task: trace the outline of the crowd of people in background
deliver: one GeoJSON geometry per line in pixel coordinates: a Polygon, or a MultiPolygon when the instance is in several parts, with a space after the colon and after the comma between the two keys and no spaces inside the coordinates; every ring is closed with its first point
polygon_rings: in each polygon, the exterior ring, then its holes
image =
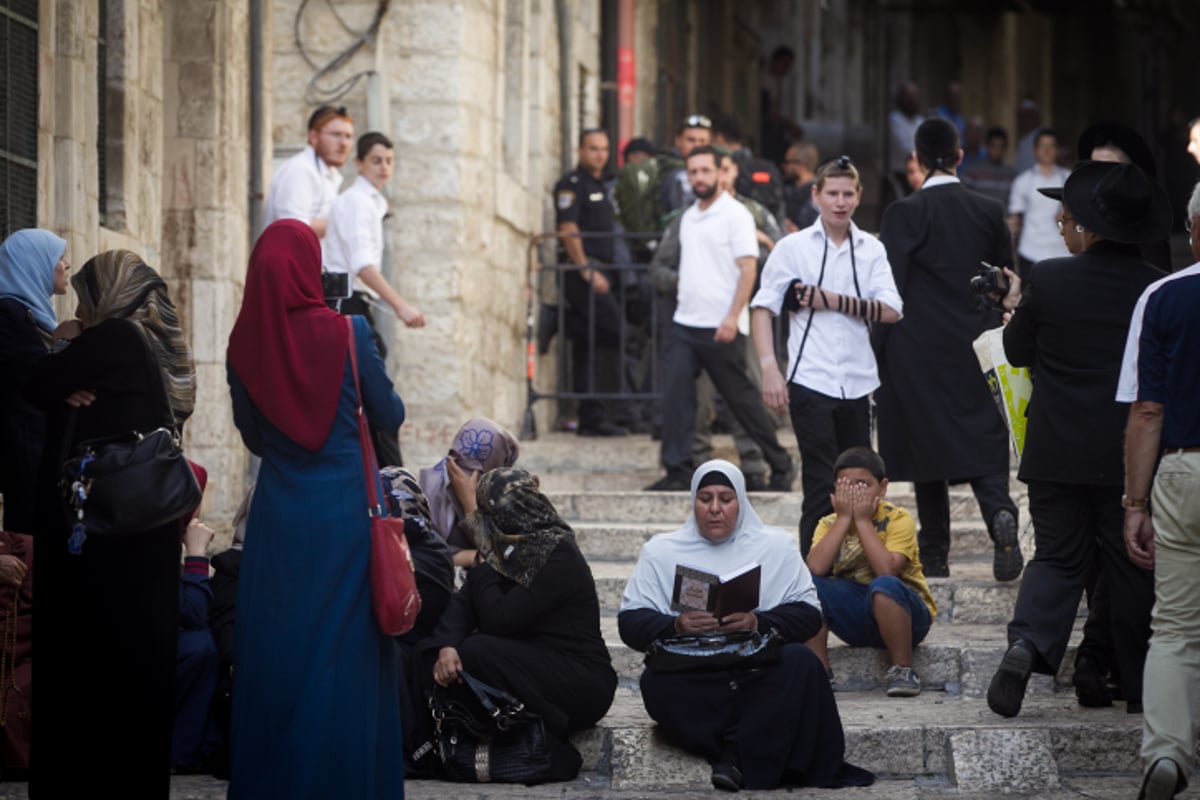
{"type": "MultiPolygon", "coordinates": [[[[644,546],[617,617],[621,639],[640,651],[676,634],[777,632],[785,641],[774,665],[739,683],[717,674],[642,674],[645,709],[669,738],[711,762],[716,789],[868,785],[872,774],[847,763],[827,653],[827,636],[888,651],[887,696],[920,694],[912,655],[938,613],[927,580],[951,574],[949,485],[970,484],[994,544],[993,577],[1009,582],[1027,571],[987,703],[1000,716],[1018,715],[1031,672],[1055,672],[1063,659],[1078,598],[1086,591],[1091,611],[1074,673],[1079,702],[1145,712],[1143,797],[1173,797],[1193,770],[1200,699],[1200,618],[1194,585],[1200,558],[1200,314],[1200,274],[1194,266],[1168,277],[1171,209],[1143,140],[1127,126],[1101,122],[1083,133],[1073,169],[1062,168],[1058,136],[1023,102],[1013,167],[1006,130],[964,116],[960,84],[927,116],[915,84],[903,84],[889,116],[878,235],[854,221],[864,193],[860,169],[847,155],[823,159],[796,124],[772,116],[778,162],[756,156],[737,117],[688,115],[668,150],[634,138],[613,177],[607,132],[581,131],[577,165],[552,190],[562,249],[561,287],[582,436],[656,435],[665,474],[647,489],[690,491],[687,523],[644,546]],[[1009,484],[1009,437],[971,350],[974,338],[1001,324],[1008,360],[1035,373],[1020,480],[1027,482],[1037,552],[1025,566],[1009,484]],[[749,558],[763,567],[758,608],[722,616],[672,608],[671,570],[684,561],[717,570],[749,558]],[[804,499],[798,546],[755,514],[749,492],[791,491],[797,469],[776,431],[786,411],[798,446],[804,499]],[[743,465],[709,460],[713,420],[725,413],[743,465]],[[917,517],[885,500],[889,479],[914,483],[917,517]],[[971,283],[982,262],[1004,278],[981,294],[971,283]],[[662,402],[603,396],[661,386],[662,402]]],[[[397,433],[407,414],[385,367],[386,346],[371,317],[382,306],[413,328],[426,317],[385,278],[382,229],[395,149],[378,131],[357,138],[346,110],[323,106],[309,117],[306,147],[276,170],[227,353],[234,423],[259,464],[231,549],[208,560],[213,533],[193,512],[154,528],[93,537],[63,512],[58,475],[65,455],[126,431],[181,430],[196,408],[196,373],[166,280],[137,254],[120,249],[93,256],[72,277],[66,242],[47,230],[19,230],[0,243],[0,344],[4,525],[0,546],[0,595],[13,645],[3,644],[4,769],[27,769],[38,796],[81,796],[116,764],[131,795],[167,797],[171,771],[212,771],[231,778],[229,797],[400,797],[405,775],[426,775],[431,721],[419,711],[434,688],[457,692],[462,671],[517,695],[546,725],[552,779],[571,780],[582,763],[569,738],[606,715],[618,683],[602,634],[595,583],[571,529],[518,461],[518,441],[492,419],[468,420],[440,461],[416,474],[403,469],[397,433]],[[379,631],[371,612],[369,481],[404,525],[425,604],[414,630],[397,640],[379,631]],[[38,542],[38,693],[54,702],[31,703],[33,542],[38,542]],[[80,301],[74,319],[59,323],[50,300],[71,284],[80,301]],[[364,474],[357,413],[366,412],[377,462],[364,474]],[[341,169],[353,149],[358,178],[340,195],[341,169]]],[[[1200,185],[1187,208],[1188,230],[1200,222],[1200,185]]],[[[1188,148],[1200,161],[1200,123],[1188,148]]]]}

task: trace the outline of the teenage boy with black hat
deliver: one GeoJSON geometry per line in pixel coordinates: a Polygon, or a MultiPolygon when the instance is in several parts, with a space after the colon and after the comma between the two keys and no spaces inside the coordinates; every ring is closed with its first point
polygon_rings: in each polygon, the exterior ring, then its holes
{"type": "Polygon", "coordinates": [[[950,529],[948,482],[970,482],[996,548],[993,569],[997,581],[1018,578],[1023,564],[1017,538],[1017,508],[1009,493],[1009,436],[982,375],[971,344],[981,333],[1000,324],[999,314],[981,306],[969,283],[983,261],[997,265],[1012,264],[1011,245],[1001,203],[964,188],[955,174],[962,155],[955,126],[941,118],[923,121],[915,136],[917,158],[930,173],[920,190],[888,207],[884,214],[880,233],[903,304],[904,323],[874,327],[871,335],[882,383],[875,395],[878,412],[879,450],[895,480],[914,482],[920,529],[918,539],[926,576],[947,576],[950,529]]]}
{"type": "Polygon", "coordinates": [[[1008,634],[1010,646],[988,688],[988,704],[993,711],[1008,718],[1019,713],[1028,679],[1032,671],[1055,674],[1065,653],[1091,565],[1098,557],[1110,591],[1121,600],[1111,606],[1110,619],[1123,694],[1130,712],[1140,712],[1143,668],[1150,633],[1153,575],[1127,560],[1123,544],[1123,433],[1129,406],[1114,400],[1132,312],[1142,290],[1164,273],[1142,260],[1137,245],[1163,237],[1173,218],[1166,194],[1136,165],[1093,162],[1077,167],[1063,187],[1062,203],[1080,227],[1084,251],[1077,256],[1038,262],[1024,285],[1010,269],[1011,289],[1003,304],[1015,310],[1004,334],[1005,354],[1014,366],[1030,366],[1036,375],[1019,478],[1026,483],[1037,548],[1020,588],[1008,634]]]}

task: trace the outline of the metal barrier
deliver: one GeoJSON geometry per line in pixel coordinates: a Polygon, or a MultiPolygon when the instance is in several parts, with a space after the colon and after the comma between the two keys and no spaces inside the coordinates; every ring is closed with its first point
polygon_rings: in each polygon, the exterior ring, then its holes
{"type": "Polygon", "coordinates": [[[662,234],[610,233],[581,232],[573,235],[548,232],[530,237],[527,253],[527,276],[526,359],[527,403],[521,438],[530,440],[538,435],[533,405],[542,400],[598,401],[631,404],[660,399],[658,368],[662,330],[662,298],[649,283],[649,264],[636,262],[629,257],[614,259],[614,263],[579,265],[564,261],[556,248],[552,263],[540,263],[539,250],[544,243],[571,237],[585,239],[610,239],[628,242],[658,241],[662,234]],[[554,281],[558,302],[555,317],[556,381],[551,391],[540,391],[535,384],[538,355],[538,322],[550,322],[542,317],[541,290],[547,281],[554,281]],[[611,279],[610,299],[596,292],[589,283],[586,290],[586,309],[569,307],[567,285],[570,274],[599,266],[611,279]],[[572,370],[587,370],[582,392],[571,388],[567,369],[569,344],[583,363],[571,363],[572,370]],[[613,312],[613,301],[619,312],[613,342],[611,322],[600,315],[613,312]],[[616,371],[616,376],[597,375],[597,368],[616,371]],[[640,314],[643,318],[631,323],[630,313],[640,314]],[[607,383],[615,383],[615,388],[600,388],[607,383]],[[598,333],[598,320],[606,330],[598,333]],[[615,349],[615,365],[609,352],[615,349]]]}

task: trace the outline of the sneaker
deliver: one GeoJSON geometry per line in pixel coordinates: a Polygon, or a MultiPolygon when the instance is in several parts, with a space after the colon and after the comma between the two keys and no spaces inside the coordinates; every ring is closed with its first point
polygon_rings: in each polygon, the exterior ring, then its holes
{"type": "Polygon", "coordinates": [[[745,484],[745,490],[748,492],[761,492],[767,490],[768,484],[763,475],[756,473],[744,474],[745,484]]]}
{"type": "Polygon", "coordinates": [[[990,710],[1007,718],[1015,717],[1020,711],[1033,663],[1033,652],[1023,640],[1018,640],[1012,644],[1003,657],[997,670],[990,683],[987,694],[987,700],[990,710]]]}
{"type": "Polygon", "coordinates": [[[921,691],[921,682],[915,671],[909,666],[904,666],[893,664],[887,671],[885,678],[887,686],[886,691],[887,697],[913,697],[919,695],[921,691]]]}
{"type": "Polygon", "coordinates": [[[795,478],[795,469],[794,464],[789,464],[788,468],[783,473],[773,470],[768,485],[768,490],[782,492],[790,492],[795,478]]]}
{"type": "Polygon", "coordinates": [[[690,490],[690,478],[682,473],[674,472],[668,472],[667,475],[655,482],[645,487],[645,491],[685,491],[690,490]]]}
{"type": "Polygon", "coordinates": [[[1024,562],[1019,544],[1016,518],[1012,512],[1006,509],[996,513],[990,533],[994,543],[994,553],[993,572],[995,580],[1002,582],[1014,581],[1021,574],[1024,562]]]}
{"type": "Polygon", "coordinates": [[[1077,657],[1072,681],[1079,705],[1085,707],[1108,707],[1112,705],[1112,697],[1098,663],[1090,655],[1082,654],[1077,657]]]}
{"type": "Polygon", "coordinates": [[[1147,772],[1137,800],[1167,800],[1174,797],[1182,789],[1184,785],[1179,767],[1171,758],[1159,758],[1151,766],[1147,772]]]}

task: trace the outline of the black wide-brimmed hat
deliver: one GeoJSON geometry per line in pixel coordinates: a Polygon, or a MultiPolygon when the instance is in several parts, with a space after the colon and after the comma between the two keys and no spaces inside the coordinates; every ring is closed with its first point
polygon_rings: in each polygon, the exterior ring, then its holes
{"type": "Polygon", "coordinates": [[[1077,157],[1081,160],[1091,160],[1093,151],[1097,146],[1112,145],[1121,149],[1129,158],[1131,162],[1141,168],[1152,179],[1156,177],[1156,167],[1153,155],[1144,138],[1134,129],[1122,123],[1114,121],[1100,121],[1089,126],[1080,136],[1077,143],[1077,157]]]}
{"type": "Polygon", "coordinates": [[[1078,223],[1101,238],[1120,243],[1137,244],[1161,240],[1168,234],[1172,223],[1172,209],[1166,192],[1136,165],[1105,162],[1091,162],[1080,167],[1068,178],[1063,190],[1063,202],[1071,211],[1078,223]]]}

